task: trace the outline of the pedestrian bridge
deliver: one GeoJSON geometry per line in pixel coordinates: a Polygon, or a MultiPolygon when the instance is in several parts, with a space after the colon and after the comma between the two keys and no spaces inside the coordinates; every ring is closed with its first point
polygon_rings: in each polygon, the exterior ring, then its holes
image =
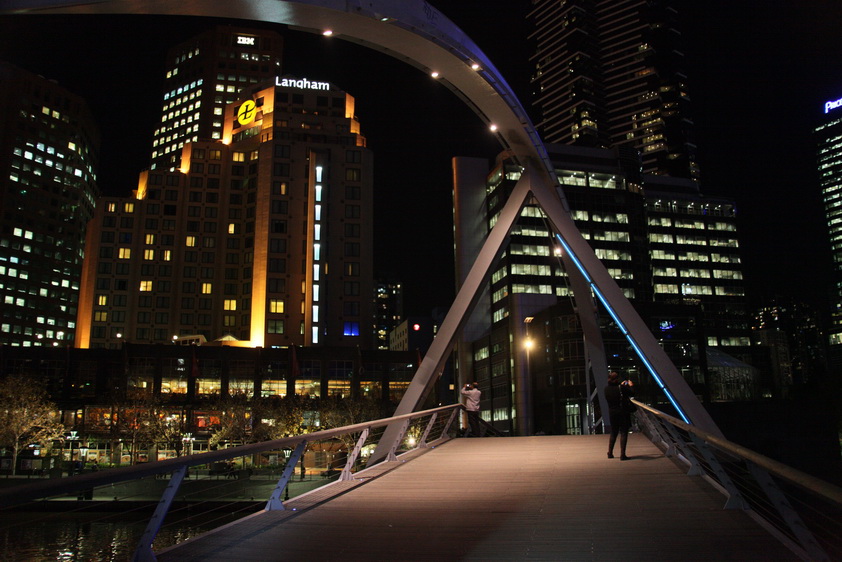
{"type": "Polygon", "coordinates": [[[381,472],[380,465],[356,475],[353,482],[337,483],[335,490],[320,490],[289,501],[285,511],[266,511],[158,554],[158,560],[241,560],[616,560],[798,560],[795,555],[741,510],[723,510],[724,497],[698,478],[690,478],[642,434],[630,435],[628,462],[606,458],[608,436],[544,436],[509,438],[455,439],[381,472]]]}
{"type": "Polygon", "coordinates": [[[607,435],[457,438],[456,418],[463,406],[454,405],[307,434],[53,480],[41,480],[0,490],[0,513],[48,511],[60,522],[67,511],[127,510],[134,504],[155,507],[144,532],[136,531],[134,560],[482,560],[486,559],[589,560],[842,560],[842,489],[804,474],[638,402],[638,428],[629,438],[628,461],[607,457],[607,435]],[[183,533],[168,545],[155,540],[172,506],[202,517],[221,505],[226,510],[251,514],[186,539],[183,533]],[[304,458],[310,473],[331,476],[328,484],[305,492],[304,458]],[[376,446],[388,448],[387,459],[377,464],[364,456],[376,446]],[[220,477],[211,467],[234,463],[238,478],[220,477]],[[313,467],[313,458],[329,459],[329,450],[341,451],[340,460],[313,467]],[[399,425],[398,438],[386,443],[384,427],[399,425]],[[159,500],[149,493],[164,490],[159,500]]]}

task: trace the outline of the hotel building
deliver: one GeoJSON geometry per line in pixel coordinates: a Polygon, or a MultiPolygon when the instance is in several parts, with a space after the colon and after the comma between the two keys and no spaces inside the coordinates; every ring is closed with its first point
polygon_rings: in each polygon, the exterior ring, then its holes
{"type": "Polygon", "coordinates": [[[76,330],[77,303],[87,224],[93,214],[98,191],[96,180],[99,145],[99,132],[84,101],[54,82],[5,63],[0,64],[0,227],[0,344],[15,346],[72,346],[76,330]]]}
{"type": "Polygon", "coordinates": [[[288,78],[278,78],[243,89],[237,101],[224,107],[222,139],[187,142],[180,150],[177,170],[153,169],[141,174],[134,196],[103,198],[89,231],[80,300],[78,347],[116,347],[126,340],[135,343],[161,343],[188,336],[202,336],[208,341],[224,338],[237,345],[254,347],[303,346],[358,346],[368,349],[373,345],[372,202],[372,157],[354,113],[354,98],[327,82],[288,78]]]}

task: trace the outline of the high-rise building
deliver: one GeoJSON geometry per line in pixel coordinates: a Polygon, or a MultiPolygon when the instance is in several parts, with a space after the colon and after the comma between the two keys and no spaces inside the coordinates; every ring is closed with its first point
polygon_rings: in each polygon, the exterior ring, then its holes
{"type": "Polygon", "coordinates": [[[842,99],[828,101],[824,104],[821,122],[815,129],[818,147],[818,174],[830,244],[833,268],[832,272],[831,319],[829,330],[830,358],[837,365],[842,364],[842,349],[842,99]]]}
{"type": "Polygon", "coordinates": [[[122,342],[159,343],[184,336],[201,335],[209,341],[225,338],[246,346],[372,346],[373,291],[372,254],[372,159],[354,112],[354,98],[329,83],[286,77],[245,88],[237,101],[226,106],[222,118],[224,125],[222,139],[187,142],[179,151],[178,168],[173,171],[155,169],[142,173],[133,197],[104,197],[89,233],[79,312],[79,347],[114,347],[122,342]]]}
{"type": "MultiPolygon", "coordinates": [[[[716,401],[749,398],[756,394],[756,373],[744,362],[750,358],[750,335],[736,231],[735,205],[729,199],[703,197],[694,181],[639,173],[635,152],[556,145],[547,147],[577,226],[694,390],[706,399],[716,401]]],[[[535,205],[526,205],[513,229],[507,246],[491,277],[490,287],[471,319],[459,350],[459,370],[462,380],[477,380],[483,392],[484,414],[501,429],[518,432],[579,433],[592,418],[593,387],[569,282],[544,213],[535,205]],[[543,342],[526,353],[527,342],[543,342]]],[[[473,164],[477,159],[456,159],[454,177],[457,272],[473,263],[473,247],[484,239],[520,176],[521,168],[504,153],[490,173],[473,164]],[[477,208],[486,210],[482,221],[475,216],[477,208]]],[[[643,374],[624,337],[614,328],[607,314],[601,319],[608,365],[633,377],[643,398],[654,400],[663,398],[648,377],[643,374]]]]}
{"type": "Polygon", "coordinates": [[[602,147],[630,146],[642,153],[643,172],[698,180],[699,173],[693,136],[693,124],[689,110],[689,96],[677,17],[676,2],[671,0],[532,0],[532,9],[528,15],[533,31],[530,36],[534,45],[534,105],[538,113],[539,128],[546,142],[602,147]]]}
{"type": "Polygon", "coordinates": [[[0,64],[0,219],[0,343],[15,346],[70,346],[75,338],[77,305],[87,223],[93,214],[98,191],[96,180],[100,135],[85,101],[52,81],[5,63],[0,64]]]}
{"type": "Polygon", "coordinates": [[[282,36],[273,31],[225,26],[217,26],[171,48],[167,54],[161,117],[153,136],[151,159],[153,169],[174,169],[180,167],[181,149],[186,143],[202,140],[220,140],[223,134],[225,106],[236,100],[242,89],[281,74],[282,36]]]}
{"type": "Polygon", "coordinates": [[[375,282],[374,307],[374,326],[375,344],[378,349],[392,349],[390,342],[390,332],[396,328],[404,319],[403,304],[403,291],[401,282],[391,278],[379,279],[375,282]]]}

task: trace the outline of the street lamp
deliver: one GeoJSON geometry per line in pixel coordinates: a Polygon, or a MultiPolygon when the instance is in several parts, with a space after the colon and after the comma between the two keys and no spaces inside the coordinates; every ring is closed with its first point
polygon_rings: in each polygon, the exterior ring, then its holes
{"type": "MultiPolygon", "coordinates": [[[[285,470],[292,452],[292,448],[283,448],[283,454],[285,458],[285,470]]],[[[289,500],[289,478],[285,487],[285,495],[284,499],[285,501],[289,500]]]]}
{"type": "Polygon", "coordinates": [[[74,459],[73,450],[74,442],[78,441],[80,438],[77,434],[77,430],[71,430],[66,440],[69,442],[69,466],[68,475],[72,476],[74,472],[74,459]]]}

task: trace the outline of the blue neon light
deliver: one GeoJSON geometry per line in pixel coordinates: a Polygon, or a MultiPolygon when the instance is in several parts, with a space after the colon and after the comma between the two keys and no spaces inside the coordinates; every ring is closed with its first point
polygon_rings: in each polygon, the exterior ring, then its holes
{"type": "Polygon", "coordinates": [[[574,264],[584,277],[597,297],[628,341],[635,351],[667,398],[674,407],[682,419],[689,424],[691,423],[680,406],[667,388],[646,356],[623,323],[619,318],[602,293],[592,280],[577,257],[572,251],[567,243],[556,233],[556,237],[562,245],[574,264]]]}

